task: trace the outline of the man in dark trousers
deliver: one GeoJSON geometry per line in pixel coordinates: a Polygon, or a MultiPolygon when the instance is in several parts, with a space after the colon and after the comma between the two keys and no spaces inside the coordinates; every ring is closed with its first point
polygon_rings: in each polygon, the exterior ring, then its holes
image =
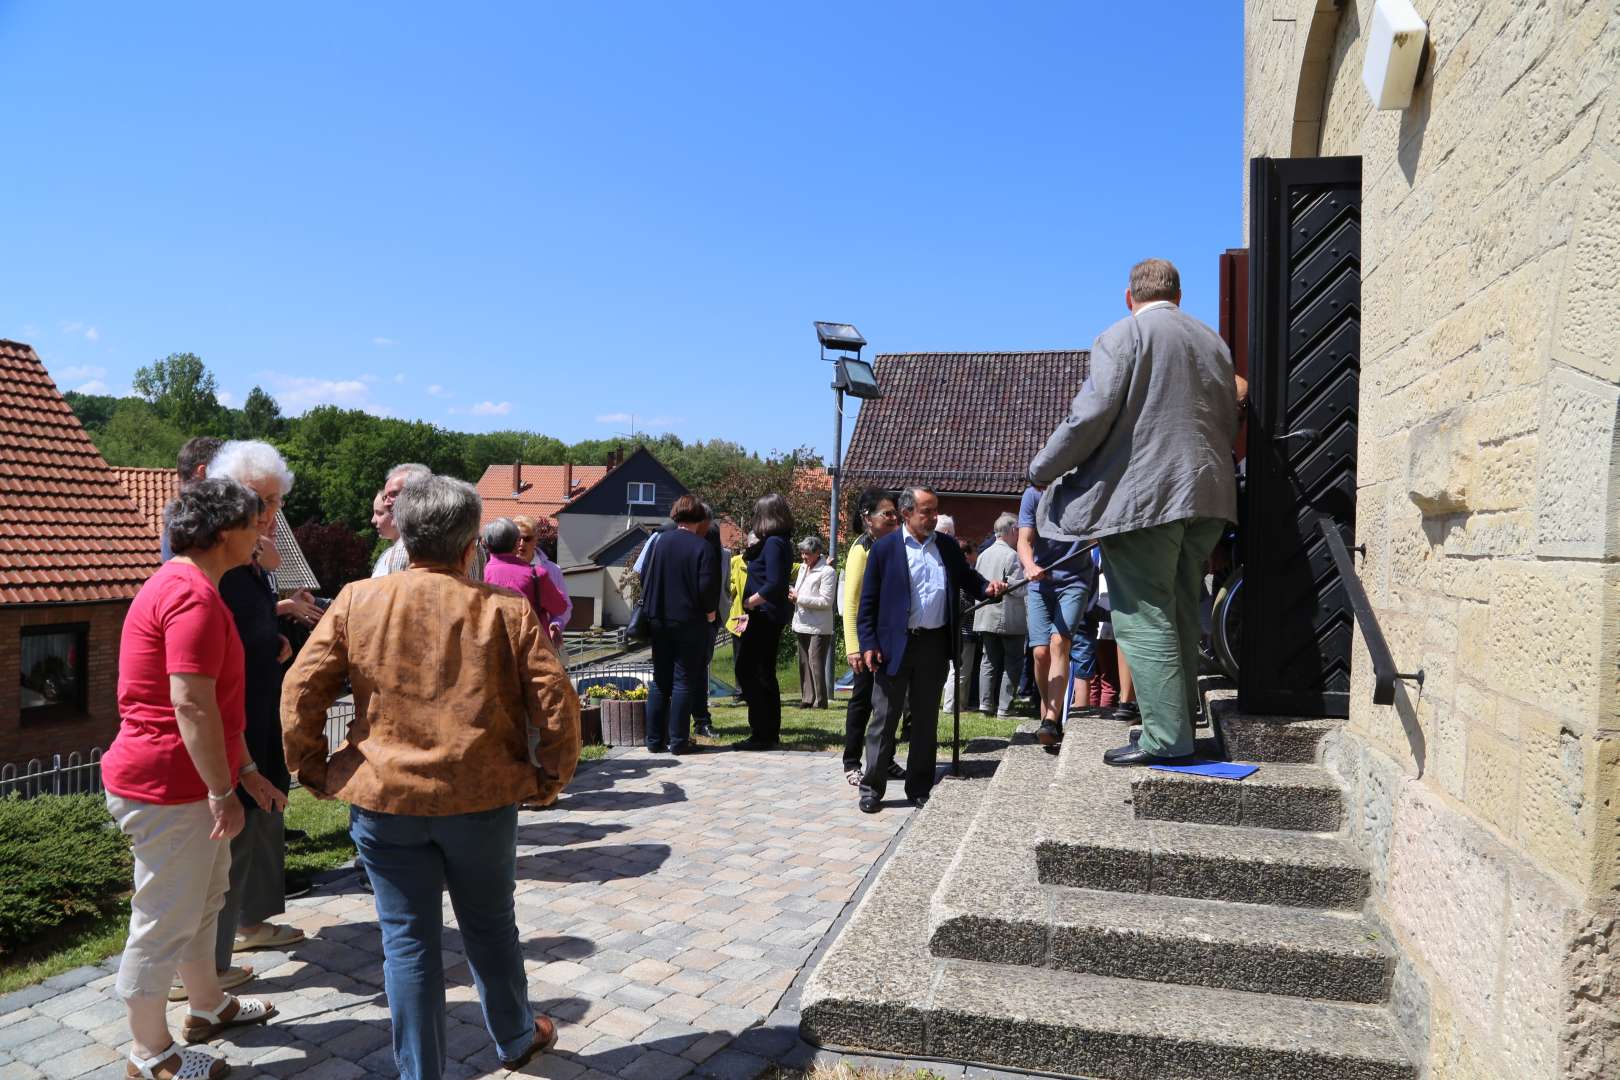
{"type": "Polygon", "coordinates": [[[937,724],[941,694],[959,632],[958,592],[979,600],[998,597],[1007,589],[1003,581],[988,582],[971,568],[954,539],[937,540],[938,499],[930,488],[915,485],[903,491],[898,501],[903,527],[873,543],[867,560],[857,619],[858,638],[866,667],[874,672],[873,713],[867,728],[865,771],[859,790],[861,812],[878,813],[895,753],[897,724],[909,704],[912,717],[911,738],[905,777],[905,793],[914,806],[925,806],[935,779],[937,724]]]}

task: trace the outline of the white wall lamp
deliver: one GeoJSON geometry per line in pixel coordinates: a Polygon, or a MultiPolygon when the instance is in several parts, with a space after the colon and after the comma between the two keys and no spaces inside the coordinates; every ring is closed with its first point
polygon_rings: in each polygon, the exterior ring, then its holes
{"type": "Polygon", "coordinates": [[[1364,84],[1378,110],[1405,110],[1410,104],[1426,48],[1427,25],[1409,0],[1376,0],[1368,33],[1362,76],[1364,84]]]}

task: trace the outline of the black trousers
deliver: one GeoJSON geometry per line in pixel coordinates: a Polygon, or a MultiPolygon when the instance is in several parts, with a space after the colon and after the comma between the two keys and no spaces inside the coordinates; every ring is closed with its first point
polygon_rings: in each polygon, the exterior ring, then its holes
{"type": "Polygon", "coordinates": [[[861,768],[866,745],[867,729],[872,713],[874,678],[870,671],[863,670],[854,673],[847,709],[842,754],[844,772],[861,768]]]}
{"type": "Polygon", "coordinates": [[[690,738],[690,723],[696,701],[707,696],[705,652],[705,636],[713,637],[708,622],[678,622],[655,618],[651,620],[652,634],[653,684],[650,690],[646,708],[646,746],[651,749],[675,749],[685,746],[690,738]]]}
{"type": "Polygon", "coordinates": [[[755,742],[776,743],[780,738],[781,716],[780,690],[776,673],[777,655],[783,627],[759,610],[750,614],[744,632],[737,642],[735,654],[735,673],[747,705],[751,737],[755,742]]]}
{"type": "Polygon", "coordinates": [[[937,733],[941,694],[949,667],[954,641],[946,628],[912,632],[898,670],[892,676],[880,671],[874,676],[873,711],[867,729],[865,771],[860,790],[862,798],[882,799],[886,789],[887,771],[895,756],[897,726],[909,703],[911,726],[905,782],[906,797],[914,799],[928,796],[934,783],[937,754],[937,733]]]}

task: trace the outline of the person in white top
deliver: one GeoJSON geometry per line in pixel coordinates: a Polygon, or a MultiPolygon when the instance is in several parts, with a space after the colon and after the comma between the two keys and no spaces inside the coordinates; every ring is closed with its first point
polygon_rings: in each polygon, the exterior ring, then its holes
{"type": "Polygon", "coordinates": [[[835,627],[835,598],[837,579],[836,571],[824,557],[824,544],[818,536],[809,536],[798,544],[802,562],[794,587],[789,590],[788,599],[795,605],[791,628],[797,638],[802,705],[807,708],[824,709],[828,707],[828,691],[827,664],[835,627]]]}
{"type": "Polygon", "coordinates": [[[392,545],[379,557],[372,571],[372,577],[377,578],[406,569],[409,563],[397,528],[393,523],[393,506],[400,492],[409,481],[418,477],[431,476],[431,471],[427,466],[414,463],[403,463],[393,467],[386,476],[384,485],[379,494],[380,507],[374,502],[373,524],[377,526],[379,535],[393,541],[392,545]]]}

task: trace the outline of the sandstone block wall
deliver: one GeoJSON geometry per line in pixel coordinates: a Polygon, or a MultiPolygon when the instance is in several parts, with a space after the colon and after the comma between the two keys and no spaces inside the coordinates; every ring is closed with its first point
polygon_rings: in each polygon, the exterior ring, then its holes
{"type": "Polygon", "coordinates": [[[1405,1017],[1415,1038],[1429,1040],[1432,1077],[1620,1077],[1620,522],[1620,2],[1611,0],[1414,0],[1431,27],[1429,64],[1408,111],[1375,113],[1359,79],[1372,0],[1247,0],[1245,156],[1360,155],[1363,159],[1363,320],[1357,534],[1369,549],[1361,571],[1399,666],[1425,669],[1425,686],[1407,686],[1393,709],[1372,706],[1370,662],[1358,648],[1351,719],[1333,759],[1358,799],[1352,830],[1374,860],[1375,905],[1409,959],[1405,1017]]]}

